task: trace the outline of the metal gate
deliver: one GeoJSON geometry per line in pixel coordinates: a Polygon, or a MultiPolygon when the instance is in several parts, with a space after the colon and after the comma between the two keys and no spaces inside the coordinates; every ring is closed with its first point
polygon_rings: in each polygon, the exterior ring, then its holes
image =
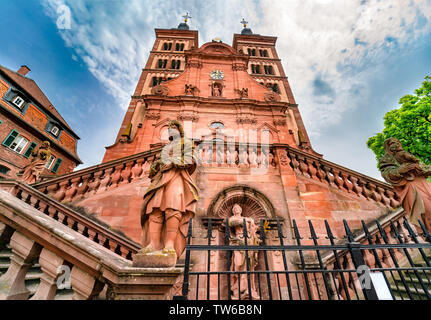
{"type": "Polygon", "coordinates": [[[294,219],[291,226],[282,228],[281,220],[261,220],[257,230],[260,243],[250,243],[252,238],[245,219],[242,225],[242,242],[232,245],[232,230],[229,219],[223,220],[208,217],[206,228],[206,237],[193,236],[193,220],[189,225],[185,258],[185,268],[181,294],[173,299],[204,300],[373,300],[382,299],[405,300],[431,300],[431,236],[422,223],[418,226],[411,225],[403,216],[394,221],[377,222],[367,225],[362,220],[362,225],[352,232],[347,222],[343,221],[343,234],[337,238],[326,220],[319,227],[308,220],[308,224],[299,228],[294,219]],[[241,261],[240,268],[233,266],[233,261],[241,261]]]}

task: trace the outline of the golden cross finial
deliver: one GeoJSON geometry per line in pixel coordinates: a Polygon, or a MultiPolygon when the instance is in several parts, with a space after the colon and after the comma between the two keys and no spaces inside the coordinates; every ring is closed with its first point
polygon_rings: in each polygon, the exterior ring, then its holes
{"type": "Polygon", "coordinates": [[[245,29],[246,27],[248,23],[249,22],[244,20],[246,19],[242,18],[242,21],[239,23],[242,23],[244,27],[245,29]]]}
{"type": "Polygon", "coordinates": [[[185,23],[187,23],[188,19],[192,18],[191,15],[190,17],[188,12],[185,13],[187,14],[183,16],[185,23]]]}

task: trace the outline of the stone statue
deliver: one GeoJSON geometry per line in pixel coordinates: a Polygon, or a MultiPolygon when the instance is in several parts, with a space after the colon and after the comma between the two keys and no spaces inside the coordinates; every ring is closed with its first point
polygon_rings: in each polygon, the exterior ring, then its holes
{"type": "MultiPolygon", "coordinates": [[[[257,229],[253,219],[242,216],[242,209],[239,204],[235,204],[232,209],[233,216],[229,218],[229,226],[231,233],[230,245],[234,246],[245,245],[244,232],[244,222],[246,223],[247,235],[247,245],[259,245],[261,241],[256,233],[257,229]]],[[[238,299],[245,300],[250,299],[250,294],[248,285],[247,274],[243,273],[244,274],[235,274],[232,276],[233,280],[231,287],[232,293],[232,299],[238,299]]],[[[247,271],[247,267],[246,254],[244,250],[234,250],[232,258],[231,271],[247,271]]],[[[258,263],[258,251],[248,251],[249,267],[249,271],[254,271],[258,263]]],[[[255,278],[255,274],[251,273],[250,276],[251,298],[255,300],[261,299],[256,289],[255,278]]]]}
{"type": "Polygon", "coordinates": [[[214,82],[212,84],[212,96],[219,97],[222,95],[222,88],[220,83],[214,82]]]}
{"type": "Polygon", "coordinates": [[[50,145],[49,141],[44,141],[40,147],[40,148],[32,150],[32,158],[31,163],[18,172],[18,175],[21,175],[20,180],[26,183],[31,184],[36,182],[39,180],[40,176],[44,169],[47,161],[49,160],[51,154],[50,145]]]}
{"type": "Polygon", "coordinates": [[[418,159],[408,152],[404,150],[400,141],[395,138],[389,138],[384,141],[384,147],[385,153],[379,160],[379,166],[382,176],[388,183],[392,184],[399,199],[410,220],[414,224],[418,224],[417,220],[421,219],[424,223],[427,229],[431,232],[431,184],[425,179],[431,175],[431,166],[425,165],[418,159]]]}
{"type": "Polygon", "coordinates": [[[192,141],[186,138],[181,124],[174,120],[169,123],[168,130],[170,143],[164,147],[159,158],[154,161],[150,168],[149,176],[151,184],[144,195],[144,201],[141,212],[141,224],[143,228],[143,243],[144,247],[139,253],[135,255],[134,266],[167,266],[174,266],[177,260],[185,249],[188,225],[195,212],[196,203],[198,199],[198,189],[192,180],[191,175],[196,170],[197,162],[193,153],[192,141]]]}
{"type": "Polygon", "coordinates": [[[185,94],[187,95],[191,95],[195,96],[195,93],[199,91],[199,89],[195,86],[191,84],[185,84],[185,94]]]}

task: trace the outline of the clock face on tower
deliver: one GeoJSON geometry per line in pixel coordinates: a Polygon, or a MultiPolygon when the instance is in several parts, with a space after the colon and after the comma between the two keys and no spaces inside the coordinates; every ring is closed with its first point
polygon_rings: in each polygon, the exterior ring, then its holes
{"type": "Polygon", "coordinates": [[[213,79],[218,80],[222,80],[224,77],[224,73],[222,71],[218,70],[214,70],[210,72],[210,77],[213,79]]]}

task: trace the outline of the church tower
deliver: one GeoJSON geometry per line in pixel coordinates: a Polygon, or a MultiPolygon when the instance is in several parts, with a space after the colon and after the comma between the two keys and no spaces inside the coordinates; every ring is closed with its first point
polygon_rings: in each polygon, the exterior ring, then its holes
{"type": "Polygon", "coordinates": [[[311,148],[310,142],[287,78],[275,47],[277,37],[256,35],[246,26],[247,22],[243,20],[244,28],[240,34],[235,34],[232,47],[216,39],[199,48],[198,39],[198,31],[190,30],[187,24],[188,13],[183,23],[172,29],[155,29],[156,39],[145,67],[142,72],[114,144],[108,147],[103,162],[142,152],[163,142],[167,122],[167,118],[182,120],[189,135],[196,139],[202,139],[202,135],[208,136],[214,129],[237,130],[255,130],[258,135],[264,130],[273,142],[286,143],[317,155],[311,148]]]}

